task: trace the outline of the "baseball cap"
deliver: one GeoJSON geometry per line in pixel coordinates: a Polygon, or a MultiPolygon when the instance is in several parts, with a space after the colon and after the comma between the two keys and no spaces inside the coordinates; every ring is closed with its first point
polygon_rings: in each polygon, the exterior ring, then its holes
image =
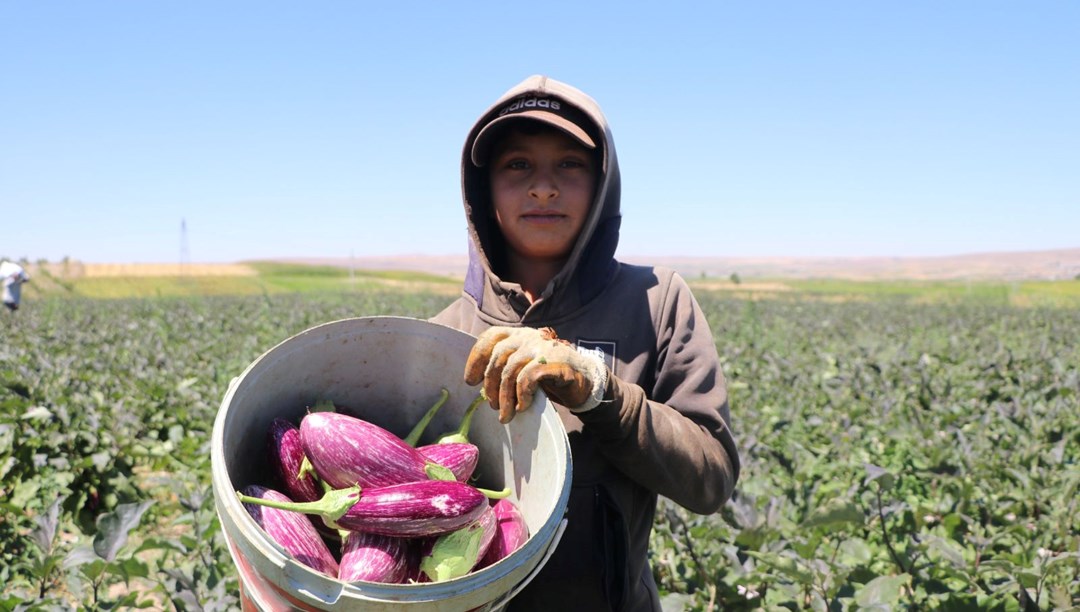
{"type": "Polygon", "coordinates": [[[563,131],[578,141],[587,148],[593,149],[597,146],[590,132],[590,128],[594,129],[595,124],[585,113],[557,97],[546,95],[526,95],[517,98],[498,111],[495,115],[478,133],[473,143],[471,157],[473,164],[479,167],[485,164],[490,153],[490,148],[501,129],[509,121],[521,119],[530,119],[549,124],[563,131]]]}

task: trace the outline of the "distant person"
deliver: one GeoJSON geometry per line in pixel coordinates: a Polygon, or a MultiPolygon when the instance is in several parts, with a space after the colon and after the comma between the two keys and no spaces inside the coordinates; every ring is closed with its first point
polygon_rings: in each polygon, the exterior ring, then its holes
{"type": "Polygon", "coordinates": [[[614,259],[620,227],[620,176],[612,135],[598,105],[582,91],[543,76],[534,76],[515,86],[483,113],[466,138],[462,161],[463,196],[470,241],[469,264],[462,296],[432,320],[479,336],[466,363],[465,381],[480,385],[504,424],[529,405],[538,387],[553,401],[570,438],[574,477],[567,510],[568,525],[554,554],[535,578],[508,605],[508,609],[566,612],[585,610],[660,611],[662,606],[648,561],[649,539],[660,494],[696,513],[716,513],[731,496],[741,467],[729,422],[728,396],[716,346],[705,316],[683,278],[668,268],[628,265],[614,259]]]}
{"type": "Polygon", "coordinates": [[[3,291],[3,304],[10,310],[15,312],[19,307],[21,292],[21,285],[26,282],[29,282],[30,278],[21,265],[7,260],[0,262],[0,279],[2,279],[3,291]]]}

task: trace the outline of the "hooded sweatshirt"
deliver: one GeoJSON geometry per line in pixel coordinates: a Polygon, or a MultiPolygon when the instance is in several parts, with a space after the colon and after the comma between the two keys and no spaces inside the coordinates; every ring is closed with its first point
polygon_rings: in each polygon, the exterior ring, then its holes
{"type": "Polygon", "coordinates": [[[730,429],[726,386],[714,340],[703,313],[684,280],[672,269],[624,264],[615,259],[620,223],[620,175],[611,131],[598,105],[582,91],[544,76],[532,76],[508,91],[479,118],[466,139],[462,159],[462,187],[470,240],[469,263],[462,295],[432,320],[475,335],[492,326],[553,327],[559,337],[586,348],[603,350],[610,373],[605,400],[595,409],[576,415],[562,406],[555,406],[570,440],[574,476],[567,510],[568,524],[555,552],[537,576],[507,605],[510,610],[660,611],[659,597],[648,561],[649,538],[660,494],[695,513],[714,514],[730,498],[739,474],[739,457],[730,429]],[[505,268],[505,246],[493,215],[486,169],[472,162],[473,143],[484,127],[511,104],[532,98],[557,101],[584,112],[599,161],[595,195],[586,221],[565,265],[533,302],[518,285],[499,276],[505,268]]]}

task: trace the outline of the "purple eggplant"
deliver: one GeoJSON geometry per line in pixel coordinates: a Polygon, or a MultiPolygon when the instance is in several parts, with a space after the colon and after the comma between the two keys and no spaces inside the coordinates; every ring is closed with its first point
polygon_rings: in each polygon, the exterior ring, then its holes
{"type": "Polygon", "coordinates": [[[479,448],[468,442],[450,442],[448,443],[439,443],[421,446],[417,450],[429,460],[447,468],[452,472],[456,480],[466,483],[472,475],[478,463],[479,455],[479,448]]]}
{"type": "Polygon", "coordinates": [[[242,498],[246,510],[271,539],[282,547],[290,555],[298,561],[328,576],[335,577],[339,574],[339,565],[309,518],[301,514],[275,508],[263,503],[248,502],[251,500],[260,502],[292,503],[291,499],[283,493],[258,485],[250,485],[243,490],[246,500],[242,498]]]}
{"type": "Polygon", "coordinates": [[[338,577],[345,582],[365,581],[387,583],[403,583],[409,574],[412,551],[410,549],[411,544],[408,539],[354,531],[346,532],[342,547],[342,555],[338,577]]]}
{"type": "Polygon", "coordinates": [[[418,451],[391,432],[364,419],[334,412],[313,412],[304,416],[299,427],[303,449],[320,478],[337,490],[359,484],[362,488],[381,487],[410,482],[427,480],[431,478],[452,479],[453,475],[446,469],[428,460],[418,451]]]}
{"type": "MultiPolygon", "coordinates": [[[[317,502],[280,504],[265,500],[253,501],[281,509],[320,515],[341,529],[399,537],[422,537],[438,535],[459,529],[478,518],[489,504],[488,497],[504,497],[509,494],[509,489],[499,492],[486,491],[458,481],[427,480],[362,490],[357,486],[329,491],[317,502]]],[[[241,501],[252,501],[240,495],[241,501]]]]}
{"type": "Polygon", "coordinates": [[[418,447],[419,451],[430,460],[449,469],[457,480],[465,482],[471,478],[478,462],[479,454],[479,449],[469,441],[467,437],[473,415],[484,398],[483,394],[479,394],[466,410],[457,430],[442,435],[435,443],[418,447]]]}
{"type": "Polygon", "coordinates": [[[305,460],[306,456],[302,447],[299,428],[292,422],[283,418],[274,418],[268,431],[268,441],[269,461],[276,477],[286,495],[295,501],[314,501],[321,497],[321,491],[311,464],[305,460]]]}
{"type": "Polygon", "coordinates": [[[509,499],[503,498],[495,501],[492,508],[497,524],[495,535],[486,553],[479,563],[478,567],[487,567],[508,556],[522,546],[529,539],[529,529],[519,508],[509,499]]]}

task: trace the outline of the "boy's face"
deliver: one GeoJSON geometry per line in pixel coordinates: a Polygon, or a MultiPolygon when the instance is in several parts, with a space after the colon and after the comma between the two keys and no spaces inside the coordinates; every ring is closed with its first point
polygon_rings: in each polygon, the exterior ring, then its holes
{"type": "Polygon", "coordinates": [[[531,134],[512,129],[494,149],[488,164],[493,205],[496,219],[509,247],[524,260],[547,261],[563,259],[569,255],[586,220],[593,197],[597,172],[591,152],[565,133],[554,129],[531,134]]]}

